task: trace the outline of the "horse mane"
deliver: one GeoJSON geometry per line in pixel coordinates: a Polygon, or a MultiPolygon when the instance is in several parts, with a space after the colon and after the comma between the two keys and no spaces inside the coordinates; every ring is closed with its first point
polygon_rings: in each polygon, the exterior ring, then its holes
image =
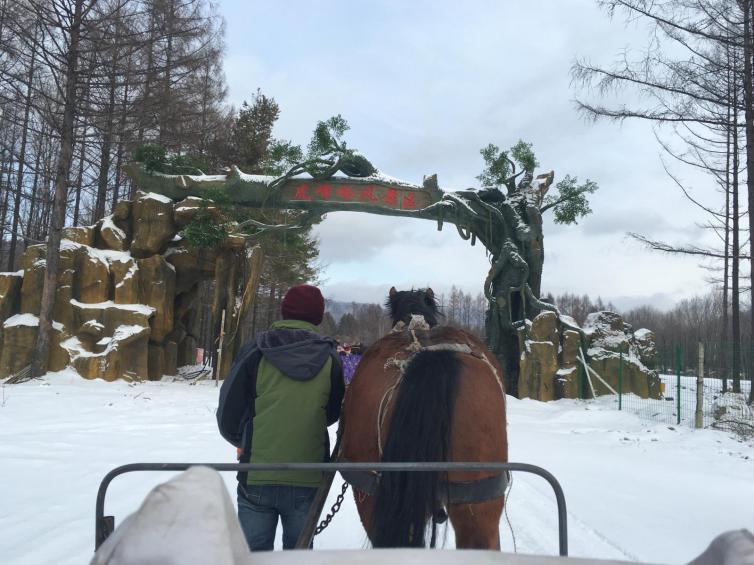
{"type": "Polygon", "coordinates": [[[428,324],[432,327],[438,324],[438,318],[442,316],[437,299],[430,288],[412,289],[409,291],[396,291],[393,287],[385,303],[385,305],[394,326],[400,321],[409,322],[412,314],[418,314],[423,315],[428,324]]]}

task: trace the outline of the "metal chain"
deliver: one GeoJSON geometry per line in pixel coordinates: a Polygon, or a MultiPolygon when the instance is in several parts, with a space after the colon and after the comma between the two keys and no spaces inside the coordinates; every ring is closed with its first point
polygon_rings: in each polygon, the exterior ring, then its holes
{"type": "Polygon", "coordinates": [[[346,491],[347,491],[349,484],[348,482],[344,481],[342,487],[341,493],[337,496],[336,501],[332,506],[329,513],[320,523],[315,529],[314,536],[318,535],[320,533],[327,528],[335,515],[340,509],[342,503],[343,503],[346,491]]]}

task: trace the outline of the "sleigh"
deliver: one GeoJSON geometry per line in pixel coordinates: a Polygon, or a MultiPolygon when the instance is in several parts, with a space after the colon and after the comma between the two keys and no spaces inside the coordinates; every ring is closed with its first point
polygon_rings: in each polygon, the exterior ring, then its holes
{"type": "MultiPolygon", "coordinates": [[[[239,565],[269,564],[274,565],[322,565],[334,563],[357,563],[361,565],[408,565],[429,563],[440,565],[484,565],[496,563],[518,565],[606,565],[624,563],[617,561],[568,557],[566,504],[562,489],[554,476],[542,468],[522,463],[473,464],[423,463],[357,464],[353,463],[260,465],[249,464],[144,463],[118,467],[106,475],[100,485],[96,501],[95,550],[92,565],[130,565],[150,563],[190,565],[194,564],[239,565]],[[544,478],[553,489],[557,501],[559,556],[522,555],[491,551],[455,551],[408,549],[298,551],[249,553],[232,501],[218,471],[286,470],[354,471],[407,472],[465,468],[476,470],[531,473],[544,478]],[[128,517],[115,529],[115,518],[104,514],[105,496],[111,481],[122,474],[137,471],[186,471],[153,489],[136,512],[128,517]]],[[[754,565],[754,536],[746,530],[726,532],[714,539],[706,551],[688,565],[754,565]]]]}

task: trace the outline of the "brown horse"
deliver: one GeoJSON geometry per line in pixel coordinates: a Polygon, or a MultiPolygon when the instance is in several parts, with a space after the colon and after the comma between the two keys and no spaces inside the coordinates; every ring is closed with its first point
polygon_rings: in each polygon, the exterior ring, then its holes
{"type": "MultiPolygon", "coordinates": [[[[429,461],[506,462],[508,457],[503,377],[499,363],[479,339],[464,330],[437,326],[438,308],[431,289],[399,292],[392,287],[387,304],[395,327],[392,332],[368,348],[358,367],[344,400],[343,416],[342,459],[351,462],[410,462],[429,461]]],[[[372,473],[343,473],[354,488],[354,495],[361,520],[374,547],[424,547],[428,528],[431,548],[435,545],[437,524],[449,517],[455,531],[457,548],[499,549],[499,523],[503,508],[507,475],[490,472],[386,472],[379,475],[372,473]]]]}

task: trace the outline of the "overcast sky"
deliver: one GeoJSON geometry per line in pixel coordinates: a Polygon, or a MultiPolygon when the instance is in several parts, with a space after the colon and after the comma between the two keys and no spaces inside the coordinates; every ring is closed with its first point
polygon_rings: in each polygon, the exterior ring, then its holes
{"type": "MultiPolygon", "coordinates": [[[[708,291],[708,272],[698,266],[697,261],[653,254],[625,236],[630,231],[673,242],[701,243],[711,237],[695,224],[705,219],[682,197],[664,171],[651,125],[643,123],[587,123],[575,110],[574,98],[584,95],[571,84],[570,69],[577,56],[605,65],[616,59],[625,47],[643,47],[647,30],[611,20],[591,0],[421,1],[278,1],[222,0],[221,10],[227,21],[226,75],[231,102],[238,106],[259,88],[278,102],[282,113],[273,135],[306,145],[316,122],[340,113],[352,126],[345,139],[385,173],[420,185],[423,175],[437,173],[443,190],[479,187],[476,177],[484,166],[478,150],[489,143],[508,148],[520,139],[532,142],[541,165],[538,173],[554,169],[557,181],[567,174],[598,181],[600,190],[590,198],[593,214],[576,225],[558,227],[546,213],[543,291],[585,293],[626,308],[645,302],[665,308],[682,298],[708,291]]],[[[439,232],[433,222],[395,219],[352,213],[334,213],[315,231],[320,239],[323,288],[329,299],[381,302],[390,287],[430,286],[444,293],[454,284],[476,295],[490,267],[483,249],[460,239],[452,225],[439,232]]],[[[710,180],[674,166],[700,199],[718,205],[710,180]]]]}

